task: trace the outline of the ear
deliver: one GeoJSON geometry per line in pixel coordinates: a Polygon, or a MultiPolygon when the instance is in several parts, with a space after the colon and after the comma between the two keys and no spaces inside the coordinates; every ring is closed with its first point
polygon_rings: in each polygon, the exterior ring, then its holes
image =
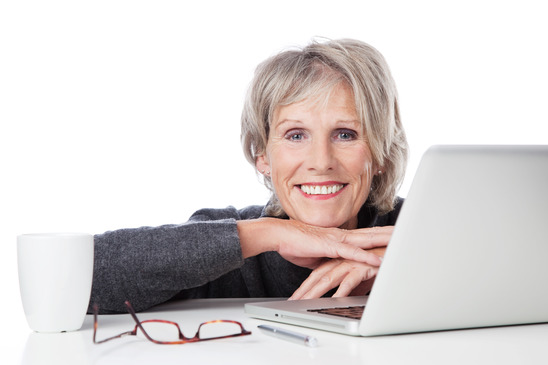
{"type": "Polygon", "coordinates": [[[264,175],[265,174],[270,173],[270,167],[268,159],[265,154],[261,154],[263,155],[259,155],[256,159],[255,165],[257,169],[260,173],[264,175]]]}
{"type": "Polygon", "coordinates": [[[384,167],[379,164],[376,162],[374,162],[372,166],[372,171],[374,176],[378,175],[382,175],[384,172],[384,167]]]}

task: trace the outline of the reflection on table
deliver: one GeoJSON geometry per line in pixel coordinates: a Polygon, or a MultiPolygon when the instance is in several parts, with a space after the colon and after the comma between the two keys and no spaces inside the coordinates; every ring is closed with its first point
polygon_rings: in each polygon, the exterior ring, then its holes
{"type": "MultiPolygon", "coordinates": [[[[315,336],[318,340],[318,347],[312,348],[268,336],[257,329],[257,325],[267,322],[247,317],[243,311],[245,301],[258,301],[254,299],[199,299],[168,303],[137,315],[141,320],[152,319],[164,319],[179,323],[183,333],[193,335],[200,323],[215,319],[226,319],[239,321],[254,334],[247,336],[179,345],[158,345],[138,337],[126,337],[98,345],[92,344],[93,316],[87,316],[82,329],[76,332],[53,334],[30,333],[21,359],[23,365],[74,364],[213,364],[337,364],[487,364],[548,364],[548,353],[544,350],[548,344],[548,324],[516,326],[365,338],[354,337],[280,324],[274,325],[315,336]]],[[[102,338],[132,329],[135,323],[129,315],[100,315],[98,336],[102,338]]]]}

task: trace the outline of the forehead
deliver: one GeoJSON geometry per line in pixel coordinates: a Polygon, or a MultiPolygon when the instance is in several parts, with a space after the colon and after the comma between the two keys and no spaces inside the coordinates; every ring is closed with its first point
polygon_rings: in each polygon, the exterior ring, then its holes
{"type": "Polygon", "coordinates": [[[361,124],[359,120],[353,92],[350,86],[345,82],[341,82],[326,90],[321,93],[287,105],[281,105],[276,108],[273,117],[272,123],[275,125],[287,119],[298,120],[312,116],[319,116],[328,114],[342,121],[346,121],[361,124]]]}

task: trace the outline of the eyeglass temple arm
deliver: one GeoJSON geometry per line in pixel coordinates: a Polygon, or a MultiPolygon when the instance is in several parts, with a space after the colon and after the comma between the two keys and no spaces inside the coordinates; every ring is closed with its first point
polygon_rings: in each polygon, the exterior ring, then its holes
{"type": "Polygon", "coordinates": [[[136,330],[124,332],[115,336],[110,337],[99,341],[96,340],[97,329],[98,323],[98,307],[96,303],[93,307],[94,311],[94,325],[93,338],[93,342],[96,344],[100,344],[109,341],[113,339],[120,338],[131,335],[135,335],[136,334],[136,330]]]}
{"type": "Polygon", "coordinates": [[[138,327],[142,332],[145,337],[150,341],[156,343],[160,343],[160,342],[150,337],[143,327],[141,323],[141,322],[136,315],[136,313],[132,306],[130,302],[126,300],[125,303],[126,306],[130,315],[131,315],[134,320],[136,324],[135,330],[130,333],[135,334],[138,327]]]}

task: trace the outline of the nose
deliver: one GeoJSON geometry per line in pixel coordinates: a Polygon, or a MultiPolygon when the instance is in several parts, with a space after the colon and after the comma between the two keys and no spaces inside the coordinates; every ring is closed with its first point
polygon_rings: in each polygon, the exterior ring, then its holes
{"type": "Polygon", "coordinates": [[[336,162],[335,152],[331,143],[330,139],[317,139],[313,140],[308,151],[307,161],[307,165],[308,170],[313,171],[319,174],[322,174],[334,169],[336,162]]]}

